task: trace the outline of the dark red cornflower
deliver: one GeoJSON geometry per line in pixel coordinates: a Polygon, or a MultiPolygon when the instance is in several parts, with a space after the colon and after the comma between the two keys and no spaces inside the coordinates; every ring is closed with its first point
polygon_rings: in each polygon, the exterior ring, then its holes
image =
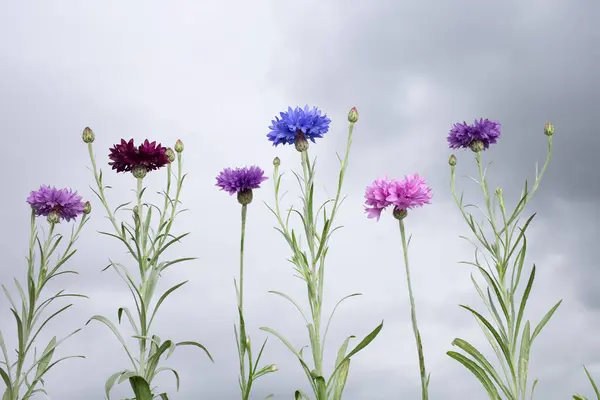
{"type": "Polygon", "coordinates": [[[110,160],[109,165],[117,172],[128,172],[132,171],[134,167],[141,166],[145,167],[147,171],[156,170],[170,163],[166,153],[166,148],[155,142],[150,142],[146,139],[141,146],[135,147],[133,138],[126,142],[123,138],[120,143],[113,146],[110,150],[109,156],[110,160]]]}

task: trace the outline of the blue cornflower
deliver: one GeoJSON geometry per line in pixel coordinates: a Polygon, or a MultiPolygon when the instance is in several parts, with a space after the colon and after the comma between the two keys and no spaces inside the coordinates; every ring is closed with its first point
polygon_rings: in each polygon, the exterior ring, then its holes
{"type": "Polygon", "coordinates": [[[280,113],[281,119],[278,117],[271,121],[272,125],[269,127],[270,131],[267,135],[268,139],[273,142],[274,147],[280,144],[295,144],[296,140],[299,136],[310,140],[314,143],[316,138],[322,138],[325,133],[328,132],[331,120],[316,107],[309,109],[307,104],[303,109],[298,107],[294,109],[288,106],[288,111],[280,113]]]}

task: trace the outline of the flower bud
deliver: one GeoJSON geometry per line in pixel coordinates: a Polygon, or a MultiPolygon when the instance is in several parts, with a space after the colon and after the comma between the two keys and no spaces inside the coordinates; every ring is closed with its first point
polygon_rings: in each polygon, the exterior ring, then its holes
{"type": "Polygon", "coordinates": [[[298,152],[303,152],[307,150],[309,146],[309,143],[305,136],[303,132],[299,131],[295,139],[295,147],[298,152]]]}
{"type": "Polygon", "coordinates": [[[269,365],[267,369],[267,372],[276,372],[278,369],[276,365],[274,364],[270,365],[269,365]]]}
{"type": "Polygon", "coordinates": [[[88,127],[86,127],[83,131],[82,135],[82,139],[84,142],[85,143],[90,144],[88,143],[93,143],[95,139],[95,136],[92,130],[88,127]]]}
{"type": "Polygon", "coordinates": [[[89,201],[86,201],[84,204],[84,209],[83,211],[85,215],[90,214],[92,209],[91,204],[89,201]]]}
{"type": "Polygon", "coordinates": [[[352,123],[356,123],[358,121],[359,117],[358,111],[357,111],[356,107],[352,107],[348,115],[348,121],[352,123]]]}
{"type": "Polygon", "coordinates": [[[400,220],[404,219],[407,215],[407,210],[405,209],[400,209],[396,207],[393,212],[393,217],[399,220],[400,220]]]}
{"type": "Polygon", "coordinates": [[[243,205],[247,205],[251,203],[253,199],[253,194],[251,189],[246,189],[238,192],[237,195],[238,202],[243,205]]]}
{"type": "Polygon", "coordinates": [[[555,131],[554,125],[549,122],[547,123],[546,124],[544,130],[544,134],[549,137],[553,135],[555,131]]]}
{"type": "Polygon", "coordinates": [[[450,166],[455,166],[457,162],[457,159],[455,155],[453,153],[449,158],[448,162],[450,166]]]}
{"type": "Polygon", "coordinates": [[[280,166],[280,159],[277,157],[275,157],[273,161],[273,165],[276,167],[280,166]]]}
{"type": "Polygon", "coordinates": [[[174,148],[177,153],[179,153],[183,152],[184,148],[184,146],[181,140],[179,139],[178,139],[175,144],[174,148]]]}
{"type": "Polygon", "coordinates": [[[165,153],[170,163],[174,162],[176,157],[175,153],[172,148],[170,148],[170,147],[166,149],[165,153]]]}
{"type": "Polygon", "coordinates": [[[60,222],[60,214],[58,211],[52,210],[47,217],[47,221],[51,224],[55,224],[60,222]]]}
{"type": "Polygon", "coordinates": [[[147,172],[147,168],[145,166],[141,165],[137,165],[132,169],[132,173],[134,177],[138,179],[142,179],[146,176],[147,172]]]}
{"type": "Polygon", "coordinates": [[[470,148],[473,152],[478,153],[484,150],[484,145],[483,141],[479,140],[474,140],[474,141],[470,143],[470,148]]]}

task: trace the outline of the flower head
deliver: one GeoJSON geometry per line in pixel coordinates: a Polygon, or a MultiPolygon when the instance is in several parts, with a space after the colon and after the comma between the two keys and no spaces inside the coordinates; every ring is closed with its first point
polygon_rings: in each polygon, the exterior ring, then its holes
{"type": "Polygon", "coordinates": [[[365,195],[365,209],[368,218],[375,218],[379,220],[383,210],[389,206],[394,206],[394,211],[400,211],[423,206],[425,204],[429,204],[432,197],[431,188],[426,184],[424,179],[417,174],[407,176],[402,180],[377,179],[371,185],[367,187],[365,195]]]}
{"type": "Polygon", "coordinates": [[[328,132],[331,120],[316,107],[310,109],[306,104],[305,107],[292,109],[288,106],[288,111],[280,113],[281,119],[278,117],[271,121],[270,131],[267,135],[268,139],[273,142],[274,147],[280,144],[295,144],[297,136],[308,139],[314,143],[316,138],[322,138],[325,133],[328,132]]]}
{"type": "Polygon", "coordinates": [[[238,168],[233,169],[229,168],[225,168],[216,178],[217,181],[216,185],[231,195],[246,190],[250,190],[259,188],[262,182],[268,179],[268,178],[264,176],[264,171],[257,166],[252,166],[248,167],[238,168]]]}
{"type": "Polygon", "coordinates": [[[388,190],[389,194],[386,200],[388,201],[397,208],[403,210],[421,207],[425,204],[429,204],[432,197],[431,188],[426,184],[425,179],[416,174],[405,177],[402,181],[396,180],[392,181],[388,190]]]}
{"type": "Polygon", "coordinates": [[[44,216],[49,217],[52,213],[53,221],[56,222],[56,217],[69,221],[84,213],[85,206],[81,196],[67,188],[58,189],[44,185],[42,185],[38,191],[32,191],[26,201],[28,202],[37,216],[44,216]]]}
{"type": "Polygon", "coordinates": [[[127,142],[121,138],[121,144],[115,144],[113,148],[110,148],[109,158],[112,160],[109,163],[116,172],[130,172],[136,167],[143,167],[148,171],[156,170],[170,163],[166,152],[166,148],[161,146],[161,144],[157,145],[155,141],[150,142],[146,139],[141,146],[136,147],[132,138],[127,142]]]}
{"type": "Polygon", "coordinates": [[[486,119],[480,119],[479,121],[475,120],[474,124],[470,125],[465,122],[455,124],[449,134],[447,139],[450,148],[456,149],[463,148],[469,148],[480,151],[489,148],[489,145],[496,143],[500,135],[500,124],[486,119]]]}

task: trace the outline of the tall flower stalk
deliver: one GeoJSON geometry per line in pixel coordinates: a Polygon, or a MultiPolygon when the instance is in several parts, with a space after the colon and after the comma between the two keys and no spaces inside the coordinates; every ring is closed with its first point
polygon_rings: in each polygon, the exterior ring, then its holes
{"type": "Polygon", "coordinates": [[[43,290],[50,280],[64,274],[78,274],[73,270],[63,270],[65,265],[77,251],[74,247],[82,229],[88,220],[91,207],[88,202],[83,203],[80,196],[68,189],[59,189],[43,186],[37,191],[33,191],[27,200],[31,207],[29,251],[27,259],[27,281],[25,285],[14,279],[19,294],[20,308],[10,295],[6,287],[2,285],[3,290],[11,305],[11,310],[17,326],[17,339],[16,360],[10,359],[2,333],[0,331],[0,348],[4,357],[0,364],[0,375],[6,387],[2,400],[28,400],[38,392],[47,393],[43,388],[45,374],[58,363],[71,358],[85,358],[81,356],[69,356],[57,359],[53,358],[55,350],[62,342],[80,330],[76,330],[60,341],[55,335],[38,356],[35,340],[47,323],[73,305],[68,304],[46,317],[45,310],[57,299],[71,297],[87,297],[80,294],[68,293],[62,290],[47,298],[42,298],[43,290]],[[77,227],[72,227],[71,234],[64,252],[58,255],[55,262],[51,260],[63,238],[61,234],[55,232],[56,225],[62,220],[69,221],[83,215],[77,227]],[[49,227],[47,235],[40,235],[36,223],[36,216],[46,216],[49,227]],[[27,361],[33,349],[33,360],[27,361]],[[36,250],[39,254],[39,261],[36,256],[36,250]]]}
{"type": "Polygon", "coordinates": [[[105,270],[112,267],[127,285],[133,297],[137,320],[128,307],[118,308],[117,315],[119,325],[124,313],[134,333],[133,338],[137,341],[138,351],[136,357],[116,326],[106,316],[94,315],[88,323],[95,320],[105,324],[115,335],[124,349],[131,363],[130,367],[116,372],[105,383],[105,397],[110,400],[110,392],[115,384],[128,380],[137,400],[168,399],[166,392],[155,394],[152,384],[158,374],[165,371],[173,373],[179,390],[179,375],[173,368],[159,365],[162,357],[166,360],[178,346],[197,346],[212,360],[211,356],[202,344],[192,341],[175,342],[171,340],[162,341],[153,331],[152,324],[160,307],[168,296],[188,281],[180,282],[158,296],[155,291],[160,277],[170,266],[196,258],[188,257],[168,261],[161,258],[166,250],[189,234],[176,235],[171,232],[176,216],[184,210],[180,210],[180,196],[185,176],[182,170],[183,143],[178,140],[173,150],[147,140],[140,147],[135,147],[132,138],[129,142],[123,141],[110,149],[110,166],[118,172],[131,172],[136,181],[135,207],[128,209],[129,201],[112,210],[108,203],[105,191],[109,186],[104,185],[102,171],[98,169],[92,146],[94,139],[93,132],[87,127],[82,136],[87,144],[96,186],[95,193],[102,203],[114,229],[113,233],[99,232],[116,239],[127,249],[139,274],[137,278],[125,264],[111,260],[105,270]],[[144,178],[148,172],[167,166],[167,182],[162,194],[164,201],[161,207],[144,202],[144,178]],[[130,211],[133,222],[117,221],[118,211],[130,211]],[[153,210],[158,213],[158,225],[153,229],[153,210]],[[172,172],[172,163],[177,160],[177,173],[172,172]]]}
{"type": "Polygon", "coordinates": [[[474,152],[480,179],[474,179],[480,187],[484,198],[484,208],[464,204],[462,195],[458,198],[455,188],[455,175],[456,157],[452,155],[449,162],[451,170],[451,190],[457,205],[472,233],[479,243],[469,240],[475,248],[475,261],[462,263],[474,266],[482,275],[487,285],[483,289],[471,274],[471,279],[489,314],[488,319],[467,305],[460,306],[471,312],[482,329],[495,353],[502,372],[498,371],[479,350],[465,340],[457,338],[451,343],[465,353],[450,351],[446,354],[458,361],[473,373],[481,383],[491,399],[524,400],[533,396],[537,381],[528,389],[528,368],[531,345],[559,306],[562,300],[552,307],[532,330],[530,320],[523,321],[524,311],[533,286],[536,270],[534,264],[519,302],[517,295],[524,267],[527,244],[525,232],[535,215],[528,218],[523,225],[519,226],[519,217],[537,189],[551,157],[554,126],[547,124],[544,131],[548,142],[548,155],[539,175],[536,165],[536,180],[532,189],[528,190],[527,181],[517,204],[512,212],[507,211],[502,191],[499,187],[492,196],[489,190],[482,158],[483,151],[496,142],[500,135],[499,123],[481,119],[473,124],[456,124],[449,134],[448,141],[451,148],[469,148],[474,152]],[[469,206],[478,208],[484,215],[492,235],[488,238],[481,223],[476,222],[472,214],[465,210],[469,206]]]}
{"type": "MultiPolygon", "coordinates": [[[[296,149],[300,154],[302,169],[302,175],[295,174],[300,187],[303,206],[302,212],[290,207],[285,218],[280,211],[280,192],[281,176],[279,172],[279,159],[274,160],[275,208],[268,206],[277,219],[278,225],[277,229],[283,236],[292,251],[291,261],[295,266],[294,270],[306,284],[310,314],[310,319],[300,305],[288,295],[277,291],[270,291],[291,302],[304,318],[308,332],[313,367],[309,367],[309,361],[304,357],[303,350],[297,350],[283,335],[271,328],[263,327],[262,329],[276,336],[298,359],[306,375],[316,400],[340,400],[347,379],[351,357],[368,345],[377,335],[383,327],[383,322],[368,335],[352,350],[348,352],[349,341],[355,336],[349,336],[343,343],[338,352],[333,371],[326,379],[323,362],[328,329],[335,310],[343,300],[361,294],[355,293],[345,297],[336,304],[324,327],[322,318],[324,293],[325,259],[329,249],[329,240],[333,232],[340,227],[334,227],[335,216],[341,204],[341,190],[348,162],[354,126],[358,119],[356,108],[352,108],[348,116],[350,124],[345,155],[343,159],[338,156],[341,165],[335,199],[329,199],[315,211],[313,203],[314,195],[315,161],[311,162],[308,154],[309,140],[315,143],[315,138],[320,138],[328,131],[330,120],[316,108],[311,109],[307,106],[303,108],[288,109],[273,121],[268,136],[275,146],[279,144],[294,144],[296,149]],[[296,214],[302,223],[306,245],[303,247],[296,232],[289,224],[292,213],[296,214]],[[326,207],[333,202],[329,215],[326,207]],[[319,225],[321,209],[323,225],[319,225]]],[[[304,392],[298,389],[295,393],[295,399],[312,399],[304,392]]]]}
{"type": "Polygon", "coordinates": [[[421,384],[422,400],[428,400],[429,376],[426,371],[421,335],[417,325],[416,309],[409,267],[408,244],[406,237],[404,220],[407,216],[409,209],[429,204],[432,196],[431,188],[427,186],[424,179],[415,174],[400,180],[377,179],[371,185],[367,187],[365,195],[366,200],[365,208],[368,218],[375,218],[380,219],[381,212],[389,206],[393,206],[393,216],[398,220],[403,252],[406,276],[411,312],[411,320],[416,343],[420,374],[421,384]]]}
{"type": "MultiPolygon", "coordinates": [[[[225,169],[217,177],[217,186],[233,195],[237,194],[238,201],[241,205],[241,229],[240,252],[239,284],[234,280],[236,292],[239,318],[239,329],[234,324],[234,329],[239,360],[240,375],[238,379],[241,393],[241,400],[249,400],[253,383],[260,377],[277,370],[276,366],[272,364],[262,367],[258,367],[267,339],[263,343],[254,362],[250,338],[246,330],[246,322],[243,312],[244,286],[244,248],[247,208],[253,199],[253,189],[258,189],[263,181],[267,179],[263,175],[265,171],[255,166],[247,168],[225,169]]],[[[270,394],[267,398],[273,397],[270,394]]]]}

